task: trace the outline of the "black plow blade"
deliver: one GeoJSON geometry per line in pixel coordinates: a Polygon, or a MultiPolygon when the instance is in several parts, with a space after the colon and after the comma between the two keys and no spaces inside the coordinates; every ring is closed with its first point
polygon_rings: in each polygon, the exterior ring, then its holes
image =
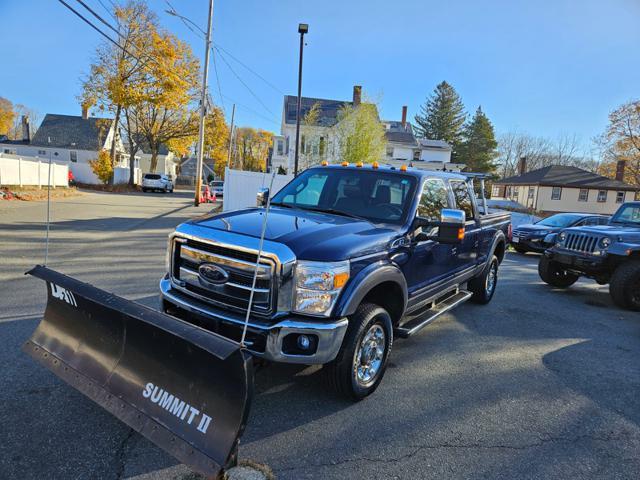
{"type": "Polygon", "coordinates": [[[233,465],[239,438],[246,423],[253,391],[253,373],[251,357],[234,342],[165,314],[124,299],[44,267],[37,266],[27,273],[47,281],[48,299],[44,317],[31,337],[23,346],[23,350],[66,382],[93,400],[135,430],[193,469],[208,476],[214,476],[233,465]]]}

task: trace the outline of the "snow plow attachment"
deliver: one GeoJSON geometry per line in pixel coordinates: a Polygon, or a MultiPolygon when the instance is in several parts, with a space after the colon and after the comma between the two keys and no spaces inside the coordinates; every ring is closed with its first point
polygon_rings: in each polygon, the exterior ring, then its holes
{"type": "Polygon", "coordinates": [[[27,273],[47,282],[48,299],[44,317],[31,337],[23,346],[23,350],[66,382],[90,398],[132,428],[196,471],[214,477],[235,463],[239,438],[245,426],[253,392],[253,369],[251,357],[234,342],[175,318],[119,297],[42,266],[36,266],[27,273]]]}

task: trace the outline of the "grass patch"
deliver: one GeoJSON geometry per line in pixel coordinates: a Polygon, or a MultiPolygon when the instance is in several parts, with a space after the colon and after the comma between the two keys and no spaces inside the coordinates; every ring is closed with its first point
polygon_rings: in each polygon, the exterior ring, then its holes
{"type": "MultiPolygon", "coordinates": [[[[33,201],[46,200],[48,196],[48,191],[46,186],[39,188],[36,186],[5,186],[0,188],[0,199],[5,200],[12,200],[33,201]]],[[[56,187],[50,189],[50,195],[52,199],[56,199],[77,196],[82,194],[74,187],[56,187]]]]}

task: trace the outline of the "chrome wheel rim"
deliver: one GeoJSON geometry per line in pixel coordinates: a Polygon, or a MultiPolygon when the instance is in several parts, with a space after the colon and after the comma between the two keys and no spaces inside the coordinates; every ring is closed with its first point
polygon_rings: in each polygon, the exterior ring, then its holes
{"type": "Polygon", "coordinates": [[[486,280],[486,291],[488,294],[492,294],[495,288],[496,283],[497,279],[497,265],[496,263],[492,263],[490,270],[488,273],[486,280]]]}
{"type": "Polygon", "coordinates": [[[358,384],[364,387],[367,387],[374,383],[381,369],[384,357],[386,344],[386,335],[383,328],[380,324],[373,324],[363,337],[357,350],[354,359],[354,368],[355,378],[358,384]]]}

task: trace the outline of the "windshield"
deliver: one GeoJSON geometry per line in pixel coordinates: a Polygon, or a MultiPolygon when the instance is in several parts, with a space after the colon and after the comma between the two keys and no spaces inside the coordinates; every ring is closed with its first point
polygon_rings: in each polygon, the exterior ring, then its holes
{"type": "Polygon", "coordinates": [[[640,204],[634,204],[626,206],[622,206],[611,219],[611,223],[618,223],[631,224],[640,226],[640,204]]]}
{"type": "Polygon", "coordinates": [[[413,176],[396,173],[388,173],[379,171],[330,168],[307,170],[294,179],[273,197],[272,204],[365,218],[373,222],[392,223],[401,224],[406,217],[417,181],[413,176]]]}
{"type": "Polygon", "coordinates": [[[539,225],[562,228],[567,227],[583,217],[579,215],[565,214],[556,214],[558,215],[553,215],[536,223],[539,225]]]}
{"type": "Polygon", "coordinates": [[[221,187],[225,184],[224,183],[223,181],[213,181],[209,184],[212,186],[217,187],[221,187]]]}

